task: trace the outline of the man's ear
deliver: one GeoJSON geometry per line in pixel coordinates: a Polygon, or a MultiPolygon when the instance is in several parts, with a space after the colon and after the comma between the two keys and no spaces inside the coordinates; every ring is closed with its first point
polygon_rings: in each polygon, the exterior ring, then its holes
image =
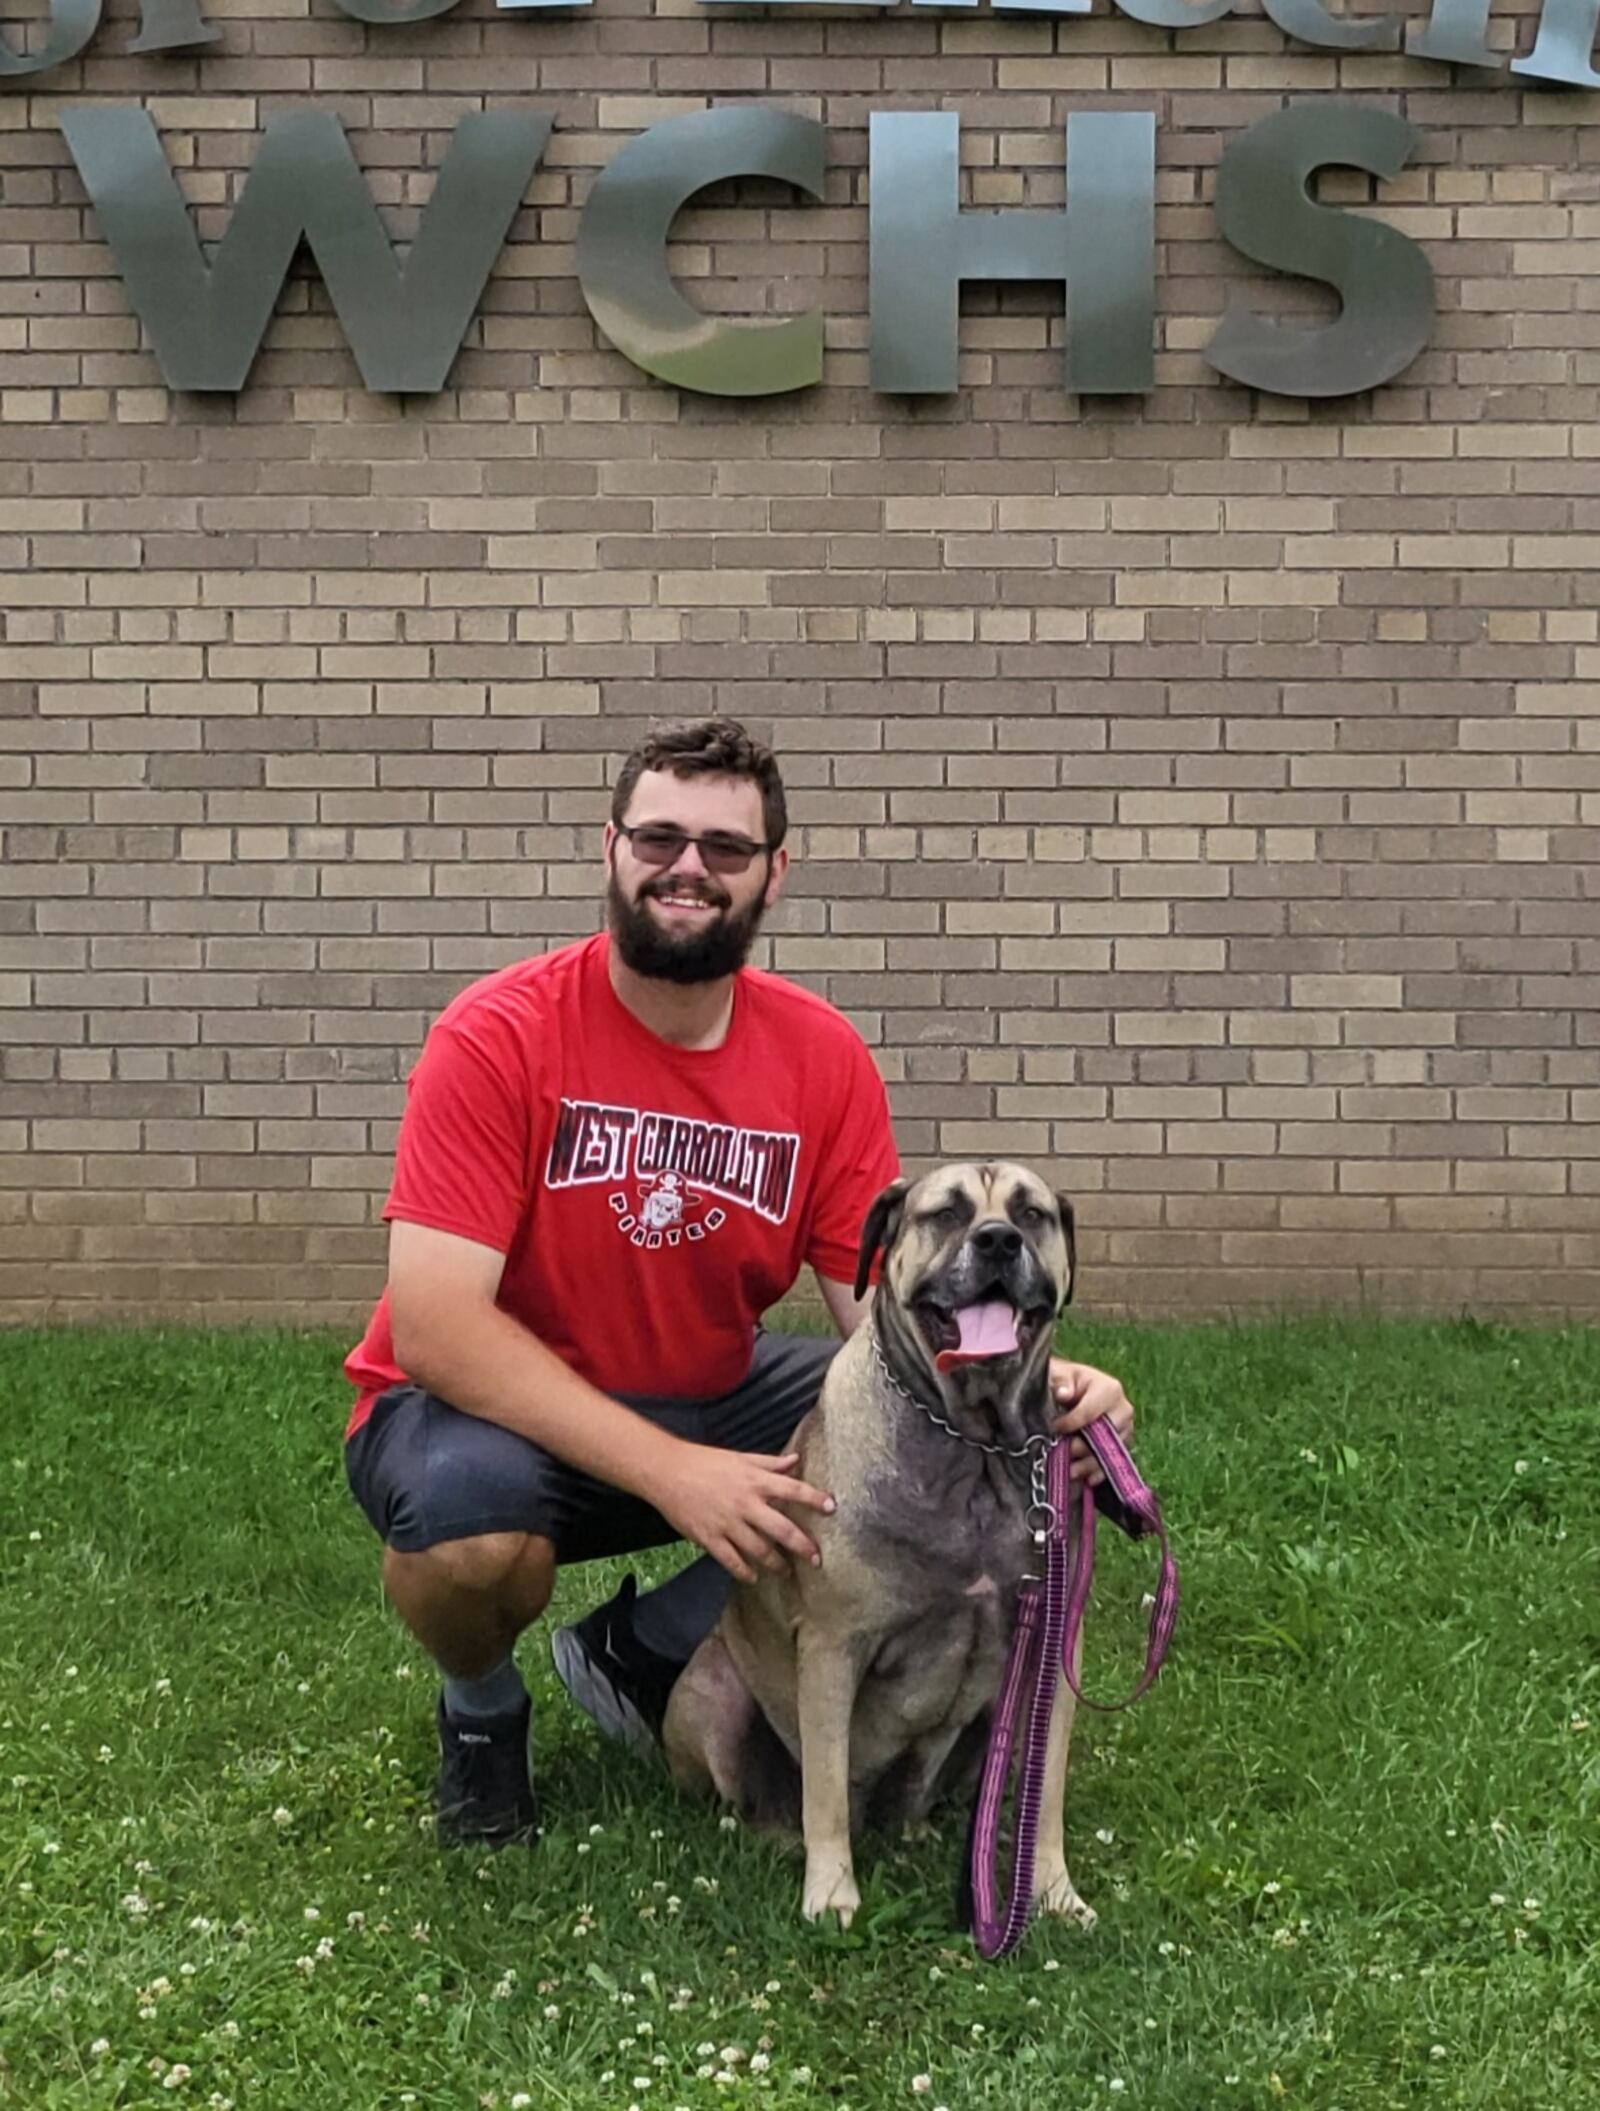
{"type": "Polygon", "coordinates": [[[903,1217],[904,1202],[913,1182],[902,1175],[883,1189],[871,1205],[863,1226],[853,1295],[858,1301],[864,1297],[869,1286],[873,1263],[880,1251],[887,1255],[899,1233],[903,1217]]]}
{"type": "Polygon", "coordinates": [[[1072,1202],[1064,1192],[1056,1191],[1055,1199],[1060,1212],[1068,1259],[1068,1277],[1066,1294],[1063,1300],[1063,1308],[1072,1301],[1077,1271],[1075,1225],[1075,1212],[1072,1202]]]}

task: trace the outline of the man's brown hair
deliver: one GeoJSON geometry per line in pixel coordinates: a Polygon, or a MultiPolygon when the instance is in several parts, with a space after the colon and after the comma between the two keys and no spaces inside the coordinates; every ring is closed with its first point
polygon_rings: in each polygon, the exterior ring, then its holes
{"type": "Polygon", "coordinates": [[[775,850],[783,843],[787,830],[786,799],[774,752],[753,738],[743,725],[728,718],[655,725],[626,757],[614,786],[611,812],[614,825],[621,823],[639,778],[647,771],[665,771],[682,778],[714,776],[753,781],[761,792],[766,849],[775,850]]]}

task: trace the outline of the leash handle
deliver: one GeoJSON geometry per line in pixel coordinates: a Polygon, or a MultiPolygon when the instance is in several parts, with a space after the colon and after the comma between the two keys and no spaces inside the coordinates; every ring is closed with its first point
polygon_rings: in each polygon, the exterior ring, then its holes
{"type": "MultiPolygon", "coordinates": [[[[1109,1703],[1094,1700],[1082,1691],[1074,1663],[1087,1607],[1093,1571],[1097,1507],[1095,1492],[1086,1481],[1080,1484],[1078,1503],[1079,1528],[1073,1551],[1061,1660],[1063,1675],[1078,1700],[1100,1712],[1120,1712],[1148,1692],[1166,1657],[1175,1627],[1179,1603],[1179,1581],[1158,1498],[1140,1476],[1128,1449],[1103,1417],[1082,1431],[1120,1504],[1143,1528],[1157,1536],[1161,1552],[1160,1571],[1151,1615],[1143,1670],[1133,1690],[1124,1699],[1109,1703]]],[[[1068,1446],[1062,1441],[1052,1447],[1049,1462],[1050,1499],[1064,1525],[1073,1500],[1068,1446]]]]}
{"type": "Polygon", "coordinates": [[[969,1864],[974,1944],[988,1962],[1005,1956],[1018,1945],[1031,1919],[1038,1823],[1045,1781],[1049,1724],[1056,1696],[1056,1664],[1076,1698],[1106,1713],[1127,1707],[1149,1689],[1166,1655],[1178,1611],[1178,1581],[1158,1500],[1139,1475],[1128,1450],[1103,1420],[1084,1431],[1125,1513],[1159,1537],[1162,1561],[1143,1674],[1133,1692],[1123,1701],[1104,1705],[1083,1694],[1073,1667],[1092,1581],[1097,1504],[1095,1490],[1083,1481],[1078,1500],[1079,1525],[1069,1566],[1068,1541],[1073,1502],[1069,1444],[1058,1439],[1048,1452],[1046,1490],[1053,1517],[1045,1545],[1046,1579],[1026,1578],[1019,1591],[1017,1620],[994,1711],[971,1831],[969,1864]],[[995,1871],[1002,1814],[1014,1751],[1024,1712],[1027,1718],[1016,1796],[1015,1836],[1008,1898],[1001,1909],[995,1871]]]}
{"type": "Polygon", "coordinates": [[[1056,1683],[1052,1670],[1064,1647],[1067,1597],[1064,1547],[1059,1533],[1051,1535],[1046,1551],[1047,1577],[1042,1587],[1036,1579],[1025,1580],[1019,1596],[1017,1623],[994,1713],[975,1812],[971,1858],[974,1941],[981,1955],[990,1962],[1006,1955],[1018,1945],[1031,1919],[1038,1823],[1045,1781],[1048,1736],[1056,1683]],[[1002,1914],[994,1875],[1001,1819],[1015,1739],[1025,1705],[1027,1718],[1016,1797],[1016,1817],[1009,1894],[1002,1914]]]}

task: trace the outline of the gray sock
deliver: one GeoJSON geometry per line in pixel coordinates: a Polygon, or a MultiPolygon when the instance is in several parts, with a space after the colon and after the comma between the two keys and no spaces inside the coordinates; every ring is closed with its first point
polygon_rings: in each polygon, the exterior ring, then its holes
{"type": "Polygon", "coordinates": [[[527,1699],[527,1691],[513,1657],[509,1654],[501,1664],[481,1677],[465,1679],[445,1676],[443,1687],[445,1712],[452,1719],[494,1717],[516,1713],[527,1699]]]}

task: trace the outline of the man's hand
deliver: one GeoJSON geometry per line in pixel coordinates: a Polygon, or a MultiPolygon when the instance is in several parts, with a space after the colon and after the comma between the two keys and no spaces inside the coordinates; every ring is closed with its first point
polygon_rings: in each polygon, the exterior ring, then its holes
{"type": "Polygon", "coordinates": [[[743,1453],[686,1442],[668,1470],[648,1491],[650,1500],[681,1533],[709,1553],[741,1583],[755,1582],[757,1568],[781,1575],[792,1558],[819,1566],[821,1557],[813,1541],[776,1506],[795,1503],[828,1514],[835,1509],[834,1497],[794,1477],[799,1454],[776,1456],[743,1453]]]}
{"type": "Polygon", "coordinates": [[[1103,1473],[1083,1437],[1076,1433],[1102,1417],[1109,1417],[1116,1432],[1126,1445],[1131,1440],[1135,1412],[1120,1382],[1110,1375],[1061,1357],[1051,1357],[1050,1384],[1055,1403],[1068,1411],[1058,1416],[1051,1426],[1057,1434],[1071,1434],[1071,1479],[1087,1479],[1092,1487],[1104,1480],[1103,1473]]]}

